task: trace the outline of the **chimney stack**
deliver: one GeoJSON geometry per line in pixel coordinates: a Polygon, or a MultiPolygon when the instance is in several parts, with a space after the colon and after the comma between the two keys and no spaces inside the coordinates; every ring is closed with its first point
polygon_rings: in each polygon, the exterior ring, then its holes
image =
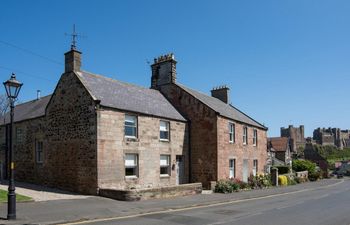
{"type": "Polygon", "coordinates": [[[41,97],[41,91],[39,90],[37,90],[37,99],[38,101],[41,97]]]}
{"type": "Polygon", "coordinates": [[[151,66],[152,71],[151,84],[151,88],[155,89],[160,86],[163,85],[172,83],[176,83],[176,65],[177,61],[175,59],[174,54],[170,53],[170,54],[163,55],[159,57],[154,59],[154,63],[151,66]]]}
{"type": "Polygon", "coordinates": [[[65,72],[68,73],[66,72],[80,71],[81,63],[81,55],[82,53],[72,48],[71,50],[66,53],[65,54],[65,72]]]}
{"type": "Polygon", "coordinates": [[[229,89],[225,84],[224,86],[220,86],[212,89],[211,92],[212,97],[214,97],[218,99],[227,104],[229,104],[229,89]]]}

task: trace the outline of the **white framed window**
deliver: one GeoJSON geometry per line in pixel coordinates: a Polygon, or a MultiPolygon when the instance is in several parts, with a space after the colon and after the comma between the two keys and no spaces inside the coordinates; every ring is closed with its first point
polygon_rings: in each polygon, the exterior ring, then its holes
{"type": "Polygon", "coordinates": [[[160,176],[170,176],[170,155],[160,155],[160,176]]]}
{"type": "Polygon", "coordinates": [[[234,143],[235,141],[235,124],[231,122],[230,121],[228,125],[229,131],[229,141],[230,143],[234,143]]]}
{"type": "Polygon", "coordinates": [[[243,128],[243,144],[246,145],[247,144],[248,136],[248,129],[245,125],[243,128]]]}
{"type": "Polygon", "coordinates": [[[137,117],[135,116],[129,115],[125,115],[125,125],[124,129],[125,133],[125,137],[133,138],[137,138],[137,117]]]}
{"type": "Polygon", "coordinates": [[[36,140],[35,145],[35,149],[36,163],[43,163],[43,142],[41,141],[36,140]]]}
{"type": "Polygon", "coordinates": [[[170,137],[170,123],[167,121],[160,121],[160,140],[165,141],[169,141],[170,137]]]}
{"type": "Polygon", "coordinates": [[[236,163],[235,161],[237,160],[233,159],[230,159],[229,162],[229,178],[235,178],[235,167],[236,163]]]}
{"type": "Polygon", "coordinates": [[[253,176],[256,176],[257,175],[258,167],[258,160],[253,160],[253,176]]]}
{"type": "Polygon", "coordinates": [[[257,129],[254,129],[253,132],[253,145],[256,146],[257,146],[258,137],[257,133],[257,129]]]}
{"type": "Polygon", "coordinates": [[[125,154],[125,177],[130,178],[136,178],[138,175],[138,155],[136,154],[125,154]]]}

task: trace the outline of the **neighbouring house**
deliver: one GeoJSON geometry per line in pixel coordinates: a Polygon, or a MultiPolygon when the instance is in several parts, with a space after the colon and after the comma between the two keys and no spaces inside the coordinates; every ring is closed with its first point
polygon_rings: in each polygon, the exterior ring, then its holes
{"type": "MultiPolygon", "coordinates": [[[[54,92],[50,95],[17,105],[15,109],[15,139],[14,143],[16,170],[16,179],[87,194],[104,194],[108,196],[115,195],[110,190],[148,190],[163,188],[161,192],[172,186],[194,182],[200,182],[207,187],[213,181],[225,178],[234,177],[247,181],[249,175],[264,171],[266,157],[266,134],[267,128],[234,107],[228,101],[229,93],[226,87],[214,89],[211,97],[176,83],[176,62],[173,55],[160,56],[152,66],[152,83],[151,88],[140,87],[81,70],[81,52],[72,49],[65,54],[65,71],[59,80],[54,92]]],[[[0,123],[0,160],[7,165],[8,126],[9,120],[8,115],[0,123]]]]}
{"type": "Polygon", "coordinates": [[[266,144],[266,136],[267,128],[230,104],[229,97],[229,88],[225,86],[211,90],[211,96],[192,89],[176,81],[176,66],[177,62],[172,54],[168,54],[154,59],[154,64],[150,66],[152,69],[151,88],[160,91],[188,121],[189,133],[190,171],[191,181],[196,182],[201,182],[207,189],[210,185],[210,181],[216,181],[227,178],[236,178],[247,181],[250,174],[256,175],[259,172],[264,172],[267,157],[266,144]]]}
{"type": "Polygon", "coordinates": [[[271,158],[271,166],[278,165],[284,165],[291,166],[292,162],[291,151],[291,145],[290,138],[284,137],[271,137],[273,138],[268,138],[268,151],[271,158]]]}
{"type": "MultiPolygon", "coordinates": [[[[15,175],[18,180],[41,184],[87,194],[98,194],[99,190],[108,188],[121,189],[155,188],[185,183],[189,183],[188,164],[189,160],[188,149],[188,129],[186,120],[158,90],[141,87],[87,72],[81,70],[81,53],[73,49],[65,54],[65,71],[62,75],[52,95],[47,96],[15,106],[14,130],[15,138],[14,145],[16,169],[15,175]]],[[[6,129],[9,120],[8,114],[1,126],[1,144],[7,144],[6,129]]],[[[2,162],[6,161],[6,148],[1,150],[2,162]]]]}

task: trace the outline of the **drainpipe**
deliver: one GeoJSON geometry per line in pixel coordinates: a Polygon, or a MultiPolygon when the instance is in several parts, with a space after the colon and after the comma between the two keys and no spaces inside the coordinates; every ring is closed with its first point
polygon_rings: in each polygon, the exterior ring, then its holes
{"type": "Polygon", "coordinates": [[[188,151],[189,161],[188,159],[189,167],[189,181],[191,184],[192,180],[192,161],[191,154],[192,156],[191,151],[191,122],[192,121],[188,120],[188,131],[189,129],[188,136],[188,151]]]}

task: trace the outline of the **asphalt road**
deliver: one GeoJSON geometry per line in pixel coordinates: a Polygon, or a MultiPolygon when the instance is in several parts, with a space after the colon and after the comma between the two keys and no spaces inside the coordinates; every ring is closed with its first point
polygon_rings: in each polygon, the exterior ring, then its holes
{"type": "Polygon", "coordinates": [[[219,204],[208,206],[193,207],[189,209],[180,209],[163,213],[153,213],[121,218],[111,218],[85,222],[78,224],[121,225],[166,225],[177,225],[181,224],[196,225],[226,225],[230,224],[239,225],[297,225],[301,224],[306,225],[350,225],[350,180],[345,180],[343,183],[325,188],[306,190],[302,190],[298,192],[282,194],[283,195],[266,197],[248,200],[240,200],[235,202],[219,204]]]}

